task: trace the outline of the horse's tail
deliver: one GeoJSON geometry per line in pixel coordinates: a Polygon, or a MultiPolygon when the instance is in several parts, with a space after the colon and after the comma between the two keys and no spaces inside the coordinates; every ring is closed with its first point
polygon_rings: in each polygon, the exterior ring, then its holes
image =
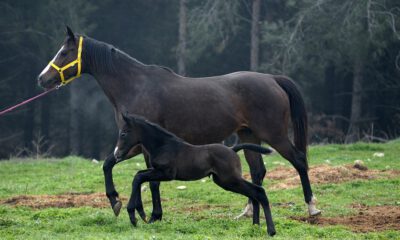
{"type": "Polygon", "coordinates": [[[274,78],[280,87],[285,91],[289,98],[291,115],[292,125],[293,123],[294,139],[294,143],[296,148],[304,154],[304,158],[301,158],[308,169],[307,156],[307,147],[308,143],[307,139],[308,133],[308,120],[304,101],[298,88],[292,80],[285,76],[274,76],[274,78]]]}
{"type": "Polygon", "coordinates": [[[236,152],[237,152],[243,149],[246,149],[257,152],[264,154],[268,154],[272,153],[272,150],[268,148],[261,147],[260,145],[247,143],[242,143],[244,144],[238,144],[232,147],[231,149],[236,152]]]}

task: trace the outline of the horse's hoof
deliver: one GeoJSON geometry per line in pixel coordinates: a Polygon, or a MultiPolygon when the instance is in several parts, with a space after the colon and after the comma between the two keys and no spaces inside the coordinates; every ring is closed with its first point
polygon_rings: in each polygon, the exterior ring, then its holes
{"type": "Polygon", "coordinates": [[[251,204],[247,204],[245,208],[242,213],[237,216],[233,219],[238,220],[241,218],[246,217],[252,217],[253,215],[253,205],[251,204]]]}
{"type": "Polygon", "coordinates": [[[114,213],[117,218],[119,214],[122,207],[122,202],[118,200],[112,208],[114,213]]]}
{"type": "Polygon", "coordinates": [[[311,199],[311,200],[308,205],[308,211],[310,216],[316,216],[321,214],[322,213],[321,210],[320,210],[316,208],[317,200],[314,196],[311,199]]]}
{"type": "Polygon", "coordinates": [[[275,235],[276,233],[275,229],[271,230],[267,230],[269,236],[271,236],[271,237],[275,235]]]}
{"type": "Polygon", "coordinates": [[[157,221],[161,221],[162,219],[162,215],[152,215],[149,221],[147,222],[149,223],[153,223],[157,221]]]}
{"type": "Polygon", "coordinates": [[[317,209],[313,209],[312,211],[309,211],[309,215],[312,216],[316,216],[321,215],[322,211],[317,209]]]}

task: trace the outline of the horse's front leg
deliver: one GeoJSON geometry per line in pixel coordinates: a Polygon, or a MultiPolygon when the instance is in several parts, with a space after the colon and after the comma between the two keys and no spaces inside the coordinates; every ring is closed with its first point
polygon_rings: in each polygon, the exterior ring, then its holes
{"type": "Polygon", "coordinates": [[[119,195],[117,191],[115,189],[114,183],[113,181],[112,170],[116,163],[117,163],[113,153],[111,153],[106,159],[103,165],[103,170],[104,174],[105,182],[106,195],[110,202],[112,208],[114,212],[115,216],[118,216],[120,212],[121,206],[122,208],[122,203],[119,199],[119,195]]]}
{"type": "MultiPolygon", "coordinates": [[[[112,171],[113,167],[118,163],[124,161],[122,160],[118,162],[117,162],[113,152],[106,159],[103,165],[103,169],[105,181],[106,196],[107,196],[110,202],[112,208],[114,212],[115,216],[118,216],[120,212],[121,206],[122,208],[122,203],[119,198],[119,195],[115,188],[113,180],[112,171]]],[[[128,155],[130,156],[125,159],[128,159],[140,153],[141,153],[141,148],[134,148],[128,155]]]]}
{"type": "MultiPolygon", "coordinates": [[[[158,220],[162,221],[162,210],[160,194],[159,185],[160,187],[160,182],[156,181],[153,181],[149,182],[152,197],[152,201],[153,207],[151,217],[148,223],[152,223],[158,220]]],[[[149,153],[148,155],[144,150],[143,152],[147,168],[151,168],[149,153]]],[[[141,218],[144,220],[146,219],[141,218]]]]}

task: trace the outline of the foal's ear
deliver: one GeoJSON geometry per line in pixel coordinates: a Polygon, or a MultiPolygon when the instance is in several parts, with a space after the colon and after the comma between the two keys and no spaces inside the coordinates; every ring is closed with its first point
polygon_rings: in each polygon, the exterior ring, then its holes
{"type": "Polygon", "coordinates": [[[131,125],[131,120],[129,116],[128,117],[128,113],[122,113],[122,117],[126,124],[131,125]]]}
{"type": "Polygon", "coordinates": [[[70,39],[74,41],[75,43],[75,36],[73,32],[70,27],[66,25],[66,31],[67,35],[69,38],[70,39]]]}

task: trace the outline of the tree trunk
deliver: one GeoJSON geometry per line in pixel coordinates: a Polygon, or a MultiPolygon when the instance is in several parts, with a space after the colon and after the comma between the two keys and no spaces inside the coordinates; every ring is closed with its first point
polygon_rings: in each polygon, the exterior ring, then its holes
{"type": "Polygon", "coordinates": [[[256,71],[258,70],[259,62],[259,42],[260,32],[259,27],[260,9],[261,1],[259,0],[253,0],[252,13],[251,35],[251,47],[250,66],[250,70],[252,71],[256,71]]]}
{"type": "MultiPolygon", "coordinates": [[[[34,131],[34,121],[35,107],[35,103],[32,103],[28,106],[27,107],[28,109],[24,116],[25,120],[24,127],[24,151],[23,155],[29,155],[32,150],[32,143],[34,136],[33,137],[34,131]]],[[[28,96],[31,96],[33,91],[28,91],[28,96]]]]}
{"type": "Polygon", "coordinates": [[[362,71],[363,65],[361,59],[356,59],[354,64],[353,77],[352,96],[351,109],[350,124],[348,132],[346,138],[345,143],[354,142],[360,139],[360,122],[361,118],[362,100],[362,71]]]}
{"type": "Polygon", "coordinates": [[[332,61],[328,61],[328,63],[326,67],[324,73],[325,77],[324,79],[325,81],[324,86],[326,86],[322,89],[324,98],[320,100],[324,100],[324,104],[323,104],[325,112],[325,114],[330,115],[334,115],[336,114],[335,107],[336,104],[335,91],[337,88],[337,82],[335,76],[335,66],[333,62],[332,61]]]}
{"type": "Polygon", "coordinates": [[[40,132],[41,136],[39,137],[43,137],[44,142],[41,150],[44,152],[46,152],[50,146],[49,145],[50,139],[49,128],[50,122],[51,116],[50,118],[51,100],[51,96],[48,96],[46,100],[45,98],[41,103],[41,115],[40,119],[41,119],[40,123],[40,127],[41,131],[40,132]]]}
{"type": "Polygon", "coordinates": [[[186,60],[186,47],[187,35],[186,37],[187,29],[187,15],[186,17],[187,11],[186,0],[180,0],[179,22],[179,39],[177,56],[178,58],[178,72],[181,76],[186,74],[186,68],[185,64],[186,60]]]}
{"type": "Polygon", "coordinates": [[[80,105],[78,93],[79,89],[78,90],[78,85],[73,83],[69,85],[70,93],[70,100],[69,129],[69,154],[74,155],[80,155],[81,135],[79,129],[81,114],[79,110],[79,105],[80,105]]]}
{"type": "MultiPolygon", "coordinates": [[[[33,149],[33,145],[32,143],[34,139],[35,119],[35,108],[36,102],[33,102],[27,105],[27,111],[24,115],[24,155],[29,155],[32,153],[33,149]]],[[[28,81],[25,85],[25,89],[26,95],[24,96],[33,96],[35,93],[36,84],[35,81],[28,81]]],[[[26,79],[32,78],[30,77],[34,75],[33,66],[28,66],[30,67],[26,67],[25,73],[26,79]]],[[[30,59],[26,60],[29,61],[30,59]]]]}
{"type": "Polygon", "coordinates": [[[100,146],[101,132],[99,119],[95,118],[96,119],[91,119],[90,121],[92,125],[90,128],[92,129],[92,132],[90,137],[91,139],[91,158],[98,159],[100,159],[100,150],[101,152],[100,146]]]}

